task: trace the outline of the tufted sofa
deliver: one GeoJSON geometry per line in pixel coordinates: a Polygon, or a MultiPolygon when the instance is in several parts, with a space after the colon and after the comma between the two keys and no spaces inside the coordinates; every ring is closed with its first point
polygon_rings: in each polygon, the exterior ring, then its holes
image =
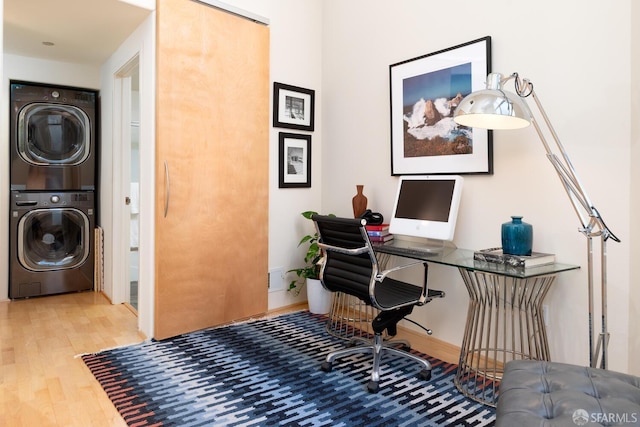
{"type": "Polygon", "coordinates": [[[630,375],[612,371],[560,363],[525,360],[510,361],[506,366],[500,388],[496,412],[496,427],[517,427],[606,426],[640,426],[640,378],[630,375]]]}

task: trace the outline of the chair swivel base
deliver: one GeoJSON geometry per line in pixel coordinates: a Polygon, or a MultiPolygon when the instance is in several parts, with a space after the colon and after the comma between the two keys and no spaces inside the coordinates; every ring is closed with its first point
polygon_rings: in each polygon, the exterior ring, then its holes
{"type": "MultiPolygon", "coordinates": [[[[390,353],[396,356],[407,358],[419,363],[423,367],[418,376],[425,381],[431,380],[431,372],[432,366],[428,361],[410,353],[403,351],[391,346],[394,343],[384,343],[381,333],[375,333],[373,342],[367,342],[363,345],[358,345],[335,351],[328,354],[324,362],[322,363],[321,368],[324,372],[330,372],[333,366],[333,362],[337,359],[354,354],[367,353],[373,355],[373,366],[371,372],[371,378],[367,385],[368,392],[375,393],[379,390],[380,364],[383,354],[390,353]]],[[[365,341],[360,338],[353,341],[365,341]]]]}

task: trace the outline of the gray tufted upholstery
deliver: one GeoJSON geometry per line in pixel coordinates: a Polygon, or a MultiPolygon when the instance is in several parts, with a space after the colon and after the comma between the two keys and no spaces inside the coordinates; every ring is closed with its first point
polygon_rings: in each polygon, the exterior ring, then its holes
{"type": "Polygon", "coordinates": [[[518,360],[507,363],[501,384],[496,414],[496,427],[521,427],[600,426],[640,426],[640,378],[630,375],[617,372],[560,363],[524,360],[518,360]]]}

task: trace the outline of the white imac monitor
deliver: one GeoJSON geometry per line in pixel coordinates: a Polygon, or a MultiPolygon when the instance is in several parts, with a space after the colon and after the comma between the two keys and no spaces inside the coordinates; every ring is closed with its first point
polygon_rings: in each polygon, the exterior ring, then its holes
{"type": "Polygon", "coordinates": [[[400,176],[394,207],[390,224],[389,232],[393,234],[445,241],[453,240],[461,196],[463,180],[462,176],[436,175],[428,176],[400,176]]]}

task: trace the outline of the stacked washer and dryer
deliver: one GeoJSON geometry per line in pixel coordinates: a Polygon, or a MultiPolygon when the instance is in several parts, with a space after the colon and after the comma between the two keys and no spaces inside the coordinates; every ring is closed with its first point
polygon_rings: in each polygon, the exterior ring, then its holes
{"type": "Polygon", "coordinates": [[[79,88],[46,85],[29,82],[10,81],[10,259],[9,298],[13,299],[93,289],[94,279],[94,244],[96,180],[97,91],[79,88]]]}

